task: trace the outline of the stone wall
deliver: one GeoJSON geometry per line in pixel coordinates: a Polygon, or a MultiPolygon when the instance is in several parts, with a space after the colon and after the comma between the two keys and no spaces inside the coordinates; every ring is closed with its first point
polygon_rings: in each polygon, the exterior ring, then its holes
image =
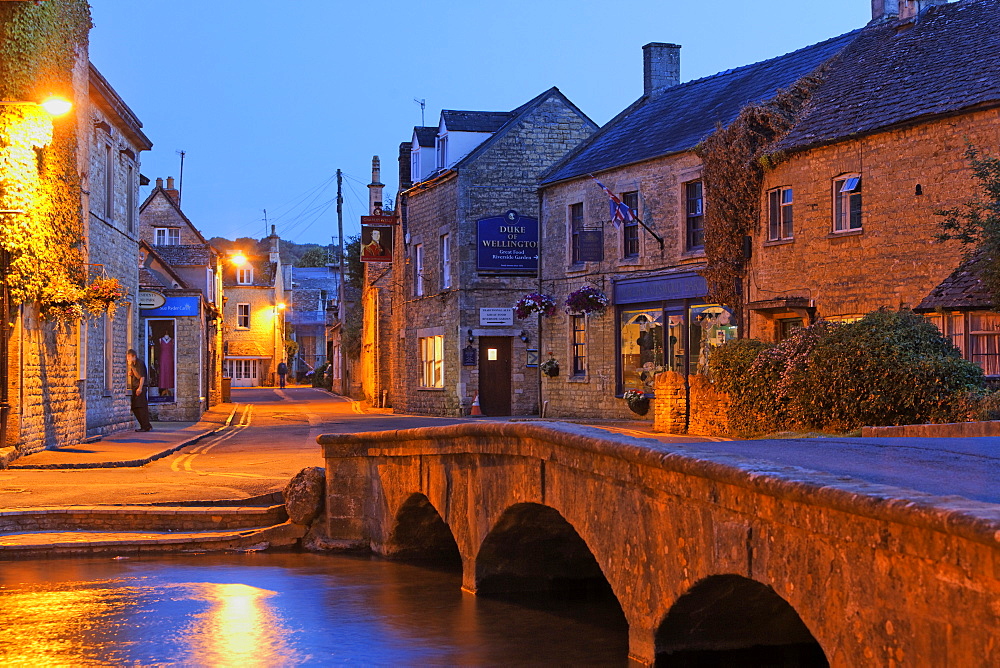
{"type": "MultiPolygon", "coordinates": [[[[639,229],[639,254],[635,257],[624,257],[623,232],[608,222],[608,198],[589,176],[545,187],[542,194],[541,225],[543,231],[542,290],[555,295],[560,306],[568,294],[585,285],[593,285],[612,298],[614,280],[617,276],[634,278],[648,272],[676,269],[692,270],[704,266],[704,253],[686,251],[683,193],[683,183],[700,178],[700,160],[693,153],[684,153],[602,172],[598,175],[602,183],[616,193],[638,191],[640,218],[664,239],[664,248],[645,230],[639,229]],[[572,264],[569,207],[575,203],[583,203],[585,228],[602,228],[604,233],[604,261],[572,264]]],[[[544,380],[543,399],[548,401],[548,415],[555,417],[593,417],[635,419],[620,396],[629,387],[620,387],[618,379],[620,334],[614,305],[601,315],[588,318],[586,324],[587,350],[586,373],[580,376],[563,373],[558,377],[544,380]]],[[[561,312],[544,322],[542,352],[552,351],[563,369],[572,368],[572,335],[569,318],[561,312]]]]}
{"type": "MultiPolygon", "coordinates": [[[[794,241],[770,244],[758,235],[754,257],[751,264],[751,300],[770,300],[778,296],[799,296],[814,299],[817,318],[861,315],[883,307],[913,307],[957,267],[963,247],[957,242],[934,242],[942,218],[933,214],[935,210],[957,206],[972,196],[976,185],[964,154],[968,141],[995,157],[1000,140],[1000,110],[993,109],[921,124],[791,155],[765,175],[765,190],[780,186],[792,186],[794,194],[794,241]],[[840,174],[858,173],[862,175],[863,232],[832,235],[832,180],[840,174]]],[[[798,317],[793,313],[754,314],[749,335],[772,341],[777,337],[777,317],[798,317]]],[[[760,234],[766,234],[767,223],[762,224],[760,234]]]]}
{"type": "Polygon", "coordinates": [[[701,374],[693,374],[689,380],[677,372],[667,371],[656,376],[655,386],[656,398],[653,402],[654,424],[654,431],[668,433],[716,436],[726,435],[729,431],[729,422],[728,415],[730,400],[728,395],[717,390],[708,378],[701,374]]]}
{"type": "Polygon", "coordinates": [[[656,397],[652,403],[653,412],[654,431],[677,434],[687,433],[688,423],[688,409],[687,384],[683,375],[673,371],[667,371],[657,375],[655,381],[655,389],[656,397]]]}
{"type": "Polygon", "coordinates": [[[718,391],[710,380],[702,374],[695,374],[690,377],[690,415],[687,433],[695,435],[726,435],[729,431],[729,422],[728,415],[730,400],[728,394],[718,391]]]}

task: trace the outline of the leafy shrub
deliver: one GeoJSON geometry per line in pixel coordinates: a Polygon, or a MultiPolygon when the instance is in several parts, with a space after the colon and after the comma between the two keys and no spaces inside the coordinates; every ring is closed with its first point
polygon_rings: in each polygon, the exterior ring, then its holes
{"type": "Polygon", "coordinates": [[[785,429],[830,429],[846,431],[866,425],[872,426],[965,420],[990,409],[984,396],[985,381],[979,367],[961,358],[961,353],[927,320],[909,311],[879,310],[849,325],[821,322],[798,331],[774,347],[754,341],[734,341],[714,350],[710,365],[719,388],[731,394],[730,423],[733,430],[743,433],[760,433],[785,429]]]}

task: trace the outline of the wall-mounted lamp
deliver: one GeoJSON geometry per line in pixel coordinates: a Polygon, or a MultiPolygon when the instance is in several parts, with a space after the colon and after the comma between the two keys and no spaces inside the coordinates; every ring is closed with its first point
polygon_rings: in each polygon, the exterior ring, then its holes
{"type": "Polygon", "coordinates": [[[242,252],[238,252],[230,257],[230,261],[237,267],[243,266],[247,262],[247,258],[243,254],[242,252]]]}
{"type": "Polygon", "coordinates": [[[470,345],[474,343],[473,331],[469,328],[467,335],[467,341],[470,345]]]}
{"type": "Polygon", "coordinates": [[[278,303],[277,305],[277,309],[280,311],[285,309],[286,308],[286,304],[284,303],[278,303]]]}
{"type": "Polygon", "coordinates": [[[0,101],[0,105],[17,105],[38,106],[44,109],[50,116],[59,116],[68,113],[72,108],[72,102],[55,96],[51,96],[40,103],[36,102],[20,101],[0,101]]]}
{"type": "Polygon", "coordinates": [[[529,334],[526,330],[522,330],[520,333],[520,337],[521,341],[527,344],[530,338],[529,334]]]}

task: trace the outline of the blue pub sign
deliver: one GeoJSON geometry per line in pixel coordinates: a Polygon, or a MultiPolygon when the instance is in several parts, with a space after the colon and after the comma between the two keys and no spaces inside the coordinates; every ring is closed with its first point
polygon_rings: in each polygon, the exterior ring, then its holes
{"type": "Polygon", "coordinates": [[[537,275],[539,254],[538,219],[519,215],[516,211],[510,210],[503,215],[477,220],[477,270],[486,273],[504,273],[530,275],[537,275]]]}

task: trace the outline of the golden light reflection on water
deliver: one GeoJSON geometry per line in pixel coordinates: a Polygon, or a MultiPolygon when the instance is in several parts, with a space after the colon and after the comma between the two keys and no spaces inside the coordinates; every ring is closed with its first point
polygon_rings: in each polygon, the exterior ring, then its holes
{"type": "Polygon", "coordinates": [[[200,583],[188,585],[196,596],[211,604],[211,609],[197,616],[194,622],[183,634],[182,642],[190,647],[189,663],[202,666],[272,666],[293,664],[293,652],[286,642],[287,632],[278,614],[267,601],[275,592],[243,584],[224,584],[200,583]]]}

